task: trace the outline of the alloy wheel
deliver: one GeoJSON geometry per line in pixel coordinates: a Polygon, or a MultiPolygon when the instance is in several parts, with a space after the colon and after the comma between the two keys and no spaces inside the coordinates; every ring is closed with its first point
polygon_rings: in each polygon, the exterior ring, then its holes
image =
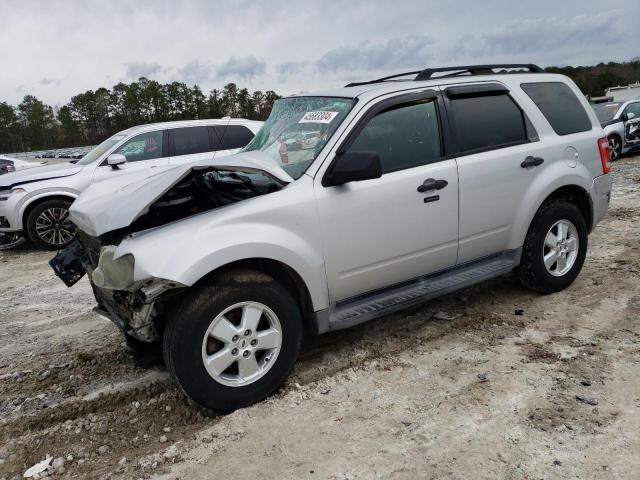
{"type": "Polygon", "coordinates": [[[553,224],[547,233],[543,247],[543,258],[546,269],[553,276],[560,277],[569,272],[575,263],[579,249],[579,239],[578,232],[574,224],[568,220],[560,220],[553,224]]]}
{"type": "Polygon", "coordinates": [[[45,242],[53,246],[58,245],[63,245],[71,241],[74,237],[76,233],[76,227],[70,220],[68,210],[60,207],[54,207],[42,211],[36,220],[35,228],[38,236],[45,242]]]}
{"type": "Polygon", "coordinates": [[[227,308],[213,319],[204,336],[202,347],[202,360],[209,375],[217,382],[227,386],[240,387],[253,383],[263,377],[272,367],[280,351],[282,343],[282,327],[276,314],[268,307],[262,303],[247,301],[235,304],[227,308]]]}

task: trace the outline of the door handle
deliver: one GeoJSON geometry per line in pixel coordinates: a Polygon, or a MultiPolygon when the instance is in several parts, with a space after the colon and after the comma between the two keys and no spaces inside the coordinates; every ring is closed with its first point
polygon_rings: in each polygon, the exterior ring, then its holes
{"type": "Polygon", "coordinates": [[[539,157],[527,156],[520,166],[523,168],[534,167],[538,166],[544,163],[544,159],[539,157]]]}
{"type": "Polygon", "coordinates": [[[439,179],[438,180],[431,178],[424,180],[423,185],[420,185],[417,189],[418,192],[423,193],[432,190],[439,190],[445,188],[448,184],[447,180],[439,179]]]}

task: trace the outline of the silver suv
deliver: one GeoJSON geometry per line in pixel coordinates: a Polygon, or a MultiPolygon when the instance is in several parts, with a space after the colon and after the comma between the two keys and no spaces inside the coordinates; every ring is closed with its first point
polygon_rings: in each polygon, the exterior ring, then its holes
{"type": "Polygon", "coordinates": [[[179,167],[127,183],[93,185],[71,206],[71,217],[80,230],[79,240],[50,261],[55,272],[70,286],[88,272],[100,311],[117,324],[134,348],[161,342],[168,370],[187,395],[204,406],[220,410],[233,410],[266,397],[281,384],[294,367],[304,328],[319,334],[355,325],[513,270],[524,286],[545,294],[567,289],[581,270],[587,250],[588,234],[606,213],[610,197],[610,150],[600,123],[575,84],[565,76],[544,73],[534,65],[488,65],[431,69],[279,100],[261,131],[239,154],[179,167]]]}

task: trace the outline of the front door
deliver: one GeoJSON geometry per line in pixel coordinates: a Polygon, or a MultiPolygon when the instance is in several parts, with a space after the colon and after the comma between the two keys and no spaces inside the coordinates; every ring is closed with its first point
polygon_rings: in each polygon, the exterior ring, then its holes
{"type": "Polygon", "coordinates": [[[340,186],[323,187],[321,178],[316,178],[315,191],[322,230],[327,278],[331,300],[335,302],[393,285],[453,266],[456,262],[458,238],[458,178],[456,162],[452,159],[443,159],[443,151],[437,99],[425,94],[425,98],[391,104],[372,116],[366,114],[362,130],[350,144],[347,151],[375,151],[380,155],[383,174],[381,178],[350,183],[340,186]],[[423,183],[432,187],[422,187],[423,183]]]}
{"type": "Polygon", "coordinates": [[[115,150],[112,154],[122,154],[127,158],[127,162],[119,166],[115,169],[108,165],[106,159],[101,162],[94,172],[94,181],[104,180],[135,171],[148,169],[151,176],[154,167],[169,165],[166,153],[165,131],[161,130],[142,133],[137,135],[128,140],[122,145],[115,150]]]}

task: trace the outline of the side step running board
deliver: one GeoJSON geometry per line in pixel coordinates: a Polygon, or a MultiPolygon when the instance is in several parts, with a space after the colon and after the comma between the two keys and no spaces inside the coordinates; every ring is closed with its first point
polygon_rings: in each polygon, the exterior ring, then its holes
{"type": "Polygon", "coordinates": [[[319,322],[319,333],[346,328],[350,327],[423,302],[494,277],[509,273],[519,263],[521,249],[507,251],[480,260],[460,265],[450,269],[384,289],[343,301],[337,303],[326,322],[319,322]]]}

